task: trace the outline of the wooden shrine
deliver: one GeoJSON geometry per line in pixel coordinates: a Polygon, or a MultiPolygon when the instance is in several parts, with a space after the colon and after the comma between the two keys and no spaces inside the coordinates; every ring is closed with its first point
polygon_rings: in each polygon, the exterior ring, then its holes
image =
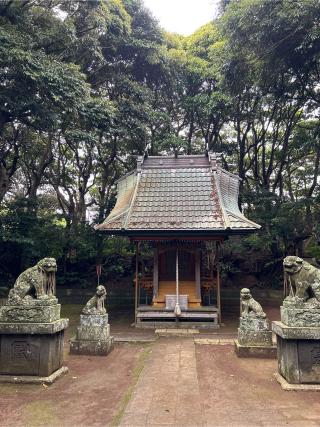
{"type": "Polygon", "coordinates": [[[138,158],[136,170],[117,181],[117,200],[113,209],[104,222],[96,227],[100,232],[129,237],[136,247],[135,298],[135,322],[138,327],[180,326],[185,327],[218,327],[221,322],[221,303],[220,290],[219,251],[225,239],[231,235],[242,235],[256,231],[260,226],[244,217],[238,207],[239,177],[226,171],[220,167],[218,154],[212,153],[202,155],[170,156],[146,156],[138,158]]]}

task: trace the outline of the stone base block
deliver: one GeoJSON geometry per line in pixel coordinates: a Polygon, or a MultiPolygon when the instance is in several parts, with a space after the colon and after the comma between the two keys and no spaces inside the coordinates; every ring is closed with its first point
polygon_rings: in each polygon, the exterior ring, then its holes
{"type": "Polygon", "coordinates": [[[308,309],[280,306],[281,315],[281,319],[282,323],[288,326],[297,327],[320,327],[320,309],[308,309]]]}
{"type": "Polygon", "coordinates": [[[268,347],[272,346],[272,331],[270,330],[261,331],[257,330],[252,330],[238,328],[238,340],[240,345],[249,347],[252,346],[268,346],[268,347]]]}
{"type": "Polygon", "coordinates": [[[107,313],[102,315],[100,314],[81,314],[80,317],[80,326],[84,326],[88,327],[93,326],[97,326],[104,327],[108,325],[108,315],[107,313]]]}
{"type": "Polygon", "coordinates": [[[80,341],[107,341],[110,336],[110,325],[108,324],[105,326],[93,325],[83,326],[81,325],[77,327],[77,330],[76,339],[80,341]]]}
{"type": "Polygon", "coordinates": [[[282,389],[286,391],[320,391],[320,384],[291,384],[287,382],[285,378],[280,375],[279,373],[275,373],[274,376],[279,384],[280,384],[282,389]]]}
{"type": "Polygon", "coordinates": [[[50,323],[56,321],[60,319],[60,315],[61,305],[59,304],[46,305],[34,304],[31,303],[27,305],[5,305],[1,307],[0,312],[0,322],[11,323],[50,323]]]}
{"type": "Polygon", "coordinates": [[[70,354],[100,356],[105,356],[111,352],[113,348],[114,344],[114,338],[110,336],[106,341],[81,340],[74,339],[70,343],[70,354]]]}
{"type": "Polygon", "coordinates": [[[39,335],[44,334],[49,335],[54,334],[67,328],[69,324],[69,319],[63,318],[56,321],[49,323],[0,323],[0,335],[19,335],[21,334],[26,335],[30,334],[31,335],[39,335]]]}
{"type": "Polygon", "coordinates": [[[251,314],[252,315],[248,314],[249,315],[242,315],[240,318],[240,329],[244,330],[259,331],[266,331],[270,329],[269,322],[267,318],[261,318],[251,314]]]}
{"type": "Polygon", "coordinates": [[[237,339],[234,342],[235,346],[235,350],[238,357],[243,358],[264,358],[273,359],[277,358],[277,347],[273,345],[267,346],[257,346],[253,345],[249,346],[240,345],[237,339]]]}
{"type": "Polygon", "coordinates": [[[278,372],[289,384],[320,384],[320,328],[308,328],[290,327],[285,325],[281,322],[273,322],[272,327],[277,336],[278,360],[278,372]]]}
{"type": "Polygon", "coordinates": [[[63,375],[67,373],[68,372],[68,368],[64,366],[52,373],[51,375],[43,377],[39,376],[26,375],[22,376],[6,375],[0,375],[0,383],[31,384],[45,384],[50,385],[63,375]]]}
{"type": "Polygon", "coordinates": [[[64,336],[64,330],[68,324],[68,319],[61,319],[58,321],[47,324],[25,323],[0,323],[0,375],[17,376],[27,376],[48,377],[62,367],[63,358],[64,336]]]}

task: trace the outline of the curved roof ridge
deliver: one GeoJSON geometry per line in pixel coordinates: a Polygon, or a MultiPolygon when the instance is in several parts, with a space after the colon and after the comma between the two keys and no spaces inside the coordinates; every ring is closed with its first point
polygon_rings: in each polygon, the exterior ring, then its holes
{"type": "Polygon", "coordinates": [[[234,211],[231,211],[227,209],[226,210],[230,216],[231,215],[232,215],[243,221],[251,224],[256,228],[260,229],[261,227],[260,225],[251,220],[244,216],[244,215],[239,209],[239,213],[235,213],[234,211]]]}
{"type": "Polygon", "coordinates": [[[241,178],[237,175],[224,169],[220,166],[218,166],[217,169],[218,170],[225,174],[235,178],[239,180],[240,181],[242,181],[242,178],[241,178]]]}

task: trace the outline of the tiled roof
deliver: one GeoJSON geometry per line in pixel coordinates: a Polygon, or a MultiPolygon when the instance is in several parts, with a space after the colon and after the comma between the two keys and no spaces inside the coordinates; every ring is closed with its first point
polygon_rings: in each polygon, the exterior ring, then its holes
{"type": "Polygon", "coordinates": [[[111,233],[119,232],[123,234],[142,231],[205,231],[210,232],[237,231],[253,231],[261,227],[246,219],[239,210],[237,202],[238,198],[239,178],[225,171],[218,166],[216,156],[209,153],[209,156],[198,156],[162,157],[156,156],[138,160],[137,170],[118,181],[118,195],[115,207],[104,222],[96,227],[99,230],[111,233]]]}

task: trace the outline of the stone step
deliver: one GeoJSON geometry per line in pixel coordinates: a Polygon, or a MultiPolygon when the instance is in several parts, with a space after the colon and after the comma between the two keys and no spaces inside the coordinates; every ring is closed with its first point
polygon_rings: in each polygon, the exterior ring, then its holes
{"type": "Polygon", "coordinates": [[[157,329],[155,330],[155,334],[162,337],[177,337],[175,336],[182,337],[192,337],[200,333],[198,329],[188,329],[172,328],[168,328],[166,329],[157,329]]]}
{"type": "Polygon", "coordinates": [[[158,338],[158,336],[152,335],[141,336],[141,334],[131,335],[133,334],[128,335],[123,334],[116,336],[115,334],[114,339],[114,341],[118,343],[148,343],[155,342],[158,338]]]}
{"type": "Polygon", "coordinates": [[[196,338],[196,336],[194,340],[196,344],[203,345],[234,345],[235,338],[196,338]]]}

